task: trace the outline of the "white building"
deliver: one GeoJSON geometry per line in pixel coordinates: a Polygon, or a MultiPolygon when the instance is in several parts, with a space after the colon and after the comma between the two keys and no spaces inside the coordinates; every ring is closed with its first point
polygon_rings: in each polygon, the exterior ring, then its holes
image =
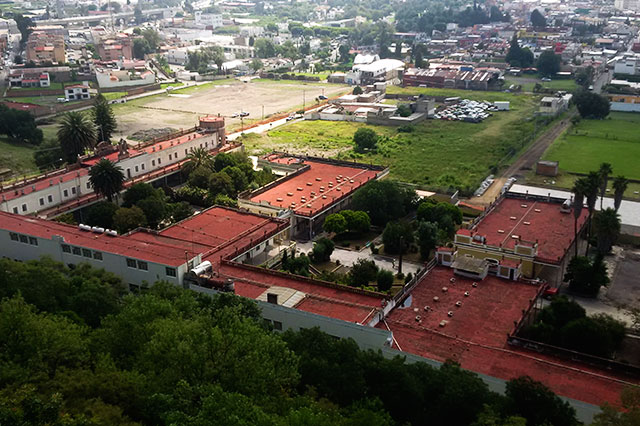
{"type": "Polygon", "coordinates": [[[205,28],[209,27],[213,29],[223,26],[223,16],[220,14],[214,14],[204,13],[201,11],[195,11],[194,16],[195,20],[195,24],[204,26],[205,28]]]}
{"type": "Polygon", "coordinates": [[[65,96],[66,100],[70,101],[90,99],[89,86],[84,84],[76,84],[78,85],[66,86],[65,89],[65,96]]]}
{"type": "Polygon", "coordinates": [[[614,74],[623,74],[636,75],[640,74],[640,58],[633,56],[635,57],[624,57],[616,61],[614,69],[614,74]]]}
{"type": "Polygon", "coordinates": [[[144,71],[122,70],[117,70],[100,68],[96,68],[96,79],[100,88],[107,88],[126,87],[147,85],[154,84],[156,80],[155,74],[149,70],[144,71]]]}
{"type": "Polygon", "coordinates": [[[46,216],[46,211],[50,211],[60,205],[82,200],[95,194],[89,182],[89,169],[103,157],[115,163],[123,170],[126,180],[140,177],[183,161],[194,148],[201,148],[211,150],[218,148],[226,142],[224,119],[220,117],[205,117],[200,120],[200,126],[198,130],[178,137],[154,143],[135,149],[120,145],[116,152],[110,149],[108,154],[81,160],[80,167],[60,170],[8,186],[0,187],[0,211],[24,215],[39,214],[46,216]]]}
{"type": "Polygon", "coordinates": [[[46,88],[50,87],[50,76],[48,72],[29,73],[29,69],[25,70],[18,70],[12,71],[9,75],[9,83],[10,87],[35,88],[46,88]]]}
{"type": "Polygon", "coordinates": [[[372,84],[376,82],[396,79],[399,71],[404,69],[404,62],[396,59],[382,59],[366,64],[354,65],[351,72],[346,74],[345,81],[348,84],[372,84]]]}
{"type": "Polygon", "coordinates": [[[572,94],[567,94],[562,96],[544,97],[541,100],[538,114],[546,116],[555,116],[568,109],[569,104],[572,98],[572,94]]]}

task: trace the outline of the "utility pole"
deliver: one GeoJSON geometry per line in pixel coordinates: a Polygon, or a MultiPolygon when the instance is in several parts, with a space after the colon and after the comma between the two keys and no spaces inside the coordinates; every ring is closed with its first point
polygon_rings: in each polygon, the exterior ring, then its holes
{"type": "Polygon", "coordinates": [[[262,105],[262,120],[264,120],[264,105],[262,105]]]}
{"type": "Polygon", "coordinates": [[[303,111],[305,108],[305,102],[306,104],[305,95],[305,91],[303,88],[303,111]]]}
{"type": "Polygon", "coordinates": [[[404,242],[404,237],[402,236],[400,236],[400,250],[399,261],[398,274],[401,274],[402,272],[402,262],[403,258],[404,242]]]}

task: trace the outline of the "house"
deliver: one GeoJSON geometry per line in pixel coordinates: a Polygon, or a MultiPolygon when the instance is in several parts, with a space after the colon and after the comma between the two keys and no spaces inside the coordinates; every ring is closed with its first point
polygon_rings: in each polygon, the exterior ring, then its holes
{"type": "Polygon", "coordinates": [[[610,101],[610,105],[611,111],[632,112],[640,112],[640,95],[612,94],[608,95],[610,101]]]}
{"type": "Polygon", "coordinates": [[[21,70],[15,70],[9,74],[9,83],[10,87],[33,88],[46,88],[50,87],[50,78],[49,73],[45,72],[39,73],[34,73],[29,69],[25,69],[21,70]]]}
{"type": "Polygon", "coordinates": [[[383,82],[396,79],[404,68],[404,62],[396,59],[382,59],[366,64],[368,63],[353,66],[351,72],[347,73],[345,80],[346,84],[363,85],[372,84],[376,82],[383,82]]]}
{"type": "Polygon", "coordinates": [[[543,97],[540,102],[540,105],[538,113],[539,115],[550,116],[555,116],[567,110],[570,102],[572,98],[572,94],[563,94],[565,95],[543,97]]]}
{"type": "Polygon", "coordinates": [[[65,98],[69,101],[81,100],[90,99],[89,88],[88,84],[78,84],[76,85],[66,86],[64,90],[65,90],[65,98]]]}
{"type": "Polygon", "coordinates": [[[97,68],[95,69],[96,79],[100,88],[107,88],[126,87],[146,85],[154,84],[156,80],[155,74],[149,70],[142,71],[128,70],[120,70],[97,68]]]}
{"type": "Polygon", "coordinates": [[[99,43],[97,45],[98,54],[103,61],[112,61],[124,59],[133,59],[133,40],[130,35],[123,33],[118,33],[111,37],[101,38],[99,43]]]}

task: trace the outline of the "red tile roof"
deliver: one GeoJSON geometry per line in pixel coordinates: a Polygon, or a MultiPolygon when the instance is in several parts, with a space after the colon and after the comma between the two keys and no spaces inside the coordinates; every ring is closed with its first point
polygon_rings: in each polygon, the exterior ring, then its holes
{"type": "Polygon", "coordinates": [[[80,169],[64,172],[53,175],[43,176],[33,181],[28,181],[26,185],[18,186],[17,188],[11,187],[3,190],[0,194],[6,200],[12,200],[23,196],[30,193],[43,190],[52,185],[49,181],[52,181],[54,186],[58,183],[62,183],[72,181],[77,178],[87,175],[89,170],[85,168],[80,168],[80,169]]]}
{"type": "MultiPolygon", "coordinates": [[[[605,371],[594,369],[578,363],[566,361],[520,349],[515,349],[507,345],[507,334],[513,331],[514,323],[521,318],[523,309],[527,309],[538,291],[538,286],[508,281],[491,276],[482,281],[474,288],[471,280],[456,276],[454,284],[449,280],[454,277],[451,268],[437,267],[424,277],[411,294],[411,306],[404,308],[397,308],[390,313],[386,320],[399,347],[404,351],[441,361],[452,359],[460,363],[463,368],[507,380],[524,375],[528,375],[544,383],[558,394],[597,405],[605,401],[616,404],[625,380],[605,371]],[[441,320],[449,321],[445,327],[438,327],[441,320]],[[448,311],[454,312],[452,318],[447,315],[448,311]],[[440,297],[438,302],[433,301],[434,296],[440,297]],[[463,304],[459,307],[454,306],[457,301],[463,304]],[[424,306],[428,306],[432,309],[426,312],[424,306]],[[448,288],[446,293],[442,291],[443,286],[448,288]],[[469,291],[469,297],[464,296],[465,291],[469,291]],[[421,321],[415,320],[418,314],[421,321]]],[[[383,324],[377,328],[385,328],[383,324]]]]}
{"type": "Polygon", "coordinates": [[[309,168],[292,176],[283,178],[281,183],[253,196],[250,201],[257,203],[266,202],[273,206],[284,208],[292,208],[296,214],[307,216],[313,216],[332,205],[369,181],[376,178],[378,171],[356,166],[340,165],[308,159],[302,160],[292,157],[273,157],[268,160],[283,164],[306,164],[309,168]],[[296,206],[291,206],[293,201],[296,206]]]}
{"type": "MultiPolygon", "coordinates": [[[[538,242],[538,252],[536,257],[543,262],[558,263],[571,245],[574,239],[574,217],[572,213],[562,213],[560,209],[561,205],[557,203],[509,198],[505,198],[475,226],[473,230],[475,234],[485,236],[487,245],[511,249],[515,247],[516,239],[512,236],[518,236],[522,241],[531,242],[538,242]]],[[[588,217],[588,210],[584,208],[578,222],[578,229],[582,228],[588,217]]]]}

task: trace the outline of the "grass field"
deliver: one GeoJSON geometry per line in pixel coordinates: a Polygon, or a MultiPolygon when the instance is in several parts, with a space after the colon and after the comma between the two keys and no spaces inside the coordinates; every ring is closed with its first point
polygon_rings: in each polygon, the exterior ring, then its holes
{"type": "MultiPolygon", "coordinates": [[[[538,81],[537,83],[541,84],[542,87],[546,89],[554,89],[554,90],[571,92],[577,90],[578,86],[573,79],[560,79],[558,80],[553,80],[550,82],[546,82],[538,81]]],[[[514,77],[511,77],[505,81],[504,88],[508,88],[511,84],[520,84],[522,87],[522,91],[527,92],[532,92],[536,83],[527,79],[520,80],[514,77]]]]}
{"type": "Polygon", "coordinates": [[[518,94],[492,91],[477,91],[452,89],[428,88],[391,86],[386,89],[388,94],[418,95],[452,97],[459,97],[465,99],[480,101],[486,100],[491,102],[498,101],[513,101],[517,103],[526,96],[518,94]]]}
{"type": "MultiPolygon", "coordinates": [[[[535,97],[528,96],[499,93],[492,96],[511,101],[511,111],[495,113],[493,117],[479,124],[433,120],[428,120],[417,125],[412,133],[398,132],[396,127],[370,126],[360,123],[319,121],[305,121],[293,123],[262,135],[246,135],[243,139],[248,152],[256,154],[279,150],[295,153],[328,156],[386,165],[391,167],[391,177],[434,189],[447,190],[454,188],[470,193],[490,172],[490,167],[509,160],[509,154],[520,150],[533,130],[533,121],[529,119],[538,106],[535,97]],[[358,154],[353,152],[353,135],[359,127],[371,127],[381,136],[376,153],[358,154]]],[[[467,98],[482,98],[485,93],[465,92],[467,98]]]]}
{"type": "Polygon", "coordinates": [[[7,141],[9,140],[1,136],[0,141],[0,169],[11,169],[14,175],[29,175],[38,170],[33,158],[33,153],[37,148],[32,145],[20,143],[14,143],[7,141]]]}
{"type": "Polygon", "coordinates": [[[118,99],[122,98],[122,97],[126,96],[126,92],[104,92],[106,93],[102,93],[102,94],[107,101],[118,99]]]}
{"type": "Polygon", "coordinates": [[[622,113],[614,112],[606,120],[583,120],[576,126],[557,139],[544,155],[543,159],[548,160],[559,161],[559,168],[565,171],[577,173],[587,173],[598,168],[602,162],[612,163],[614,174],[623,175],[629,178],[640,180],[640,166],[637,161],[640,157],[640,139],[638,131],[640,127],[640,116],[632,113],[622,113]]]}

